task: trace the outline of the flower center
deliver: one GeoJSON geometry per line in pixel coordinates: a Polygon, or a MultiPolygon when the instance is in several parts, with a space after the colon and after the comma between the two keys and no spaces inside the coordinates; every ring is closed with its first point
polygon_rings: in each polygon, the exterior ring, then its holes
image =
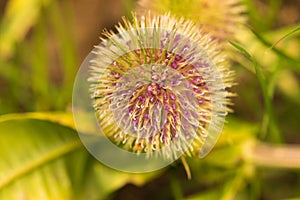
{"type": "MultiPolygon", "coordinates": [[[[150,64],[148,65],[138,66],[130,70],[125,74],[119,78],[114,88],[110,103],[110,107],[114,116],[116,122],[123,132],[125,139],[128,135],[142,142],[138,144],[146,143],[166,145],[176,138],[181,134],[187,140],[193,139],[196,134],[199,124],[199,98],[196,92],[201,93],[198,85],[204,81],[198,76],[188,79],[182,75],[183,74],[171,67],[164,65],[150,64]]],[[[142,144],[139,148],[143,148],[142,144]]]]}
{"type": "MultiPolygon", "coordinates": [[[[101,88],[104,98],[98,102],[98,106],[101,102],[108,105],[108,110],[113,116],[113,123],[117,125],[109,135],[113,136],[111,139],[117,143],[132,145],[128,148],[134,151],[146,151],[159,149],[169,144],[174,141],[183,144],[190,144],[194,139],[206,134],[205,129],[210,116],[209,112],[211,104],[210,101],[210,95],[205,80],[197,69],[203,67],[208,67],[200,61],[195,64],[202,66],[195,66],[189,63],[186,59],[195,59],[190,56],[186,58],[158,49],[141,49],[130,52],[115,60],[105,73],[106,78],[99,82],[99,88],[101,88]]],[[[109,116],[103,112],[101,118],[109,116]]]]}

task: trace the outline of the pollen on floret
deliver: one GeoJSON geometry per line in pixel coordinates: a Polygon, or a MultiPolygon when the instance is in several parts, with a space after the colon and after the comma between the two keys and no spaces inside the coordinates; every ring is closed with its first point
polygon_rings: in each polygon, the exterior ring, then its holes
{"type": "Polygon", "coordinates": [[[105,31],[102,43],[97,46],[95,52],[96,57],[91,61],[89,82],[91,98],[93,99],[93,105],[101,130],[110,140],[121,148],[138,154],[145,153],[150,156],[155,154],[159,154],[166,158],[173,158],[183,154],[190,155],[206,154],[214,145],[222,129],[224,118],[228,110],[227,106],[229,93],[225,90],[232,85],[231,71],[224,64],[224,58],[218,49],[217,44],[206,34],[200,31],[193,22],[180,18],[174,18],[169,15],[153,15],[149,12],[146,16],[133,16],[132,22],[123,17],[123,22],[117,26],[117,33],[105,31]]]}

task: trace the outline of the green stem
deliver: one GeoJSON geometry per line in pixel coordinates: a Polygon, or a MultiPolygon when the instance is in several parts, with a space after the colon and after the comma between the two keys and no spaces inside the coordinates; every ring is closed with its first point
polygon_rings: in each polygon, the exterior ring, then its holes
{"type": "MultiPolygon", "coordinates": [[[[271,134],[271,140],[274,141],[283,141],[283,140],[280,136],[280,134],[277,126],[276,123],[274,128],[274,124],[270,124],[269,114],[268,113],[264,113],[262,125],[262,138],[264,139],[267,134],[269,126],[273,126],[269,128],[272,133],[275,132],[276,132],[275,134],[271,134]]],[[[271,101],[273,99],[276,83],[280,69],[281,64],[281,60],[280,58],[276,65],[274,70],[272,72],[270,78],[268,82],[267,91],[268,89],[268,95],[271,101]]]]}

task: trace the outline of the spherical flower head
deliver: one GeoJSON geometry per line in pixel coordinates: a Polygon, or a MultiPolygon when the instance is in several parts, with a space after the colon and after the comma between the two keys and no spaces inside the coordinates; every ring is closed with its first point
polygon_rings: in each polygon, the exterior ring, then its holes
{"type": "Polygon", "coordinates": [[[174,18],[169,15],[153,15],[149,12],[146,16],[134,16],[132,21],[125,19],[116,28],[118,32],[105,31],[101,44],[97,46],[94,52],[96,56],[91,62],[89,80],[91,97],[93,101],[93,105],[101,130],[110,140],[121,148],[138,154],[146,153],[149,157],[158,154],[167,159],[173,159],[183,154],[192,156],[196,155],[202,157],[206,155],[214,145],[222,129],[224,118],[228,110],[227,105],[230,94],[225,90],[232,85],[232,73],[224,64],[225,59],[218,49],[217,45],[210,37],[199,30],[193,22],[179,18],[174,18]]]}
{"type": "Polygon", "coordinates": [[[244,14],[246,10],[245,6],[242,5],[240,0],[174,0],[138,0],[138,9],[140,13],[144,13],[150,10],[155,13],[162,14],[170,11],[172,15],[181,16],[191,20],[201,25],[204,31],[211,34],[213,38],[221,42],[232,39],[239,29],[237,27],[246,22],[246,17],[244,14]]]}

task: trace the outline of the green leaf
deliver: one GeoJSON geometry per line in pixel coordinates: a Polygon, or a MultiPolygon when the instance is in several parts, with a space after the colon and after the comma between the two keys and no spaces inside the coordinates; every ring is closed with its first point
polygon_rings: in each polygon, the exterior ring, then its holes
{"type": "Polygon", "coordinates": [[[162,171],[158,171],[149,173],[139,174],[133,174],[125,173],[115,170],[109,168],[103,165],[99,164],[99,162],[93,162],[87,170],[90,171],[86,175],[84,184],[84,188],[82,191],[80,198],[84,200],[86,199],[90,200],[95,199],[99,200],[100,199],[108,199],[108,196],[112,196],[112,193],[116,191],[125,185],[130,183],[139,186],[141,186],[150,181],[156,177],[161,174],[162,171]]]}
{"type": "Polygon", "coordinates": [[[73,117],[72,113],[64,112],[33,112],[29,113],[20,113],[3,115],[1,116],[0,114],[0,123],[5,121],[21,119],[36,119],[48,121],[60,124],[61,125],[69,127],[73,129],[75,129],[75,126],[73,121],[73,117]]]}
{"type": "Polygon", "coordinates": [[[76,134],[72,129],[45,121],[30,119],[17,119],[13,120],[5,120],[0,123],[0,156],[1,160],[0,167],[0,199],[70,199],[73,193],[72,188],[72,183],[67,170],[67,158],[71,152],[76,152],[80,149],[85,151],[79,139],[76,134]]]}
{"type": "Polygon", "coordinates": [[[109,168],[103,165],[89,154],[81,143],[76,131],[73,129],[55,122],[54,118],[60,115],[55,114],[51,117],[50,113],[46,114],[36,113],[31,113],[26,115],[19,114],[0,117],[0,199],[27,199],[25,200],[48,199],[62,200],[69,199],[105,199],[113,192],[128,183],[139,185],[143,184],[159,174],[157,172],[146,174],[130,174],[117,171],[109,168]],[[34,119],[29,117],[35,117],[41,119],[34,119]]]}
{"type": "Polygon", "coordinates": [[[65,126],[69,127],[73,129],[81,132],[87,134],[95,134],[96,130],[92,130],[94,126],[90,115],[82,113],[80,116],[81,125],[77,127],[76,126],[73,119],[73,114],[69,112],[30,112],[28,113],[23,113],[9,114],[0,116],[0,122],[8,120],[17,119],[37,119],[49,121],[65,126]],[[77,129],[80,128],[80,130],[77,129]]]}

